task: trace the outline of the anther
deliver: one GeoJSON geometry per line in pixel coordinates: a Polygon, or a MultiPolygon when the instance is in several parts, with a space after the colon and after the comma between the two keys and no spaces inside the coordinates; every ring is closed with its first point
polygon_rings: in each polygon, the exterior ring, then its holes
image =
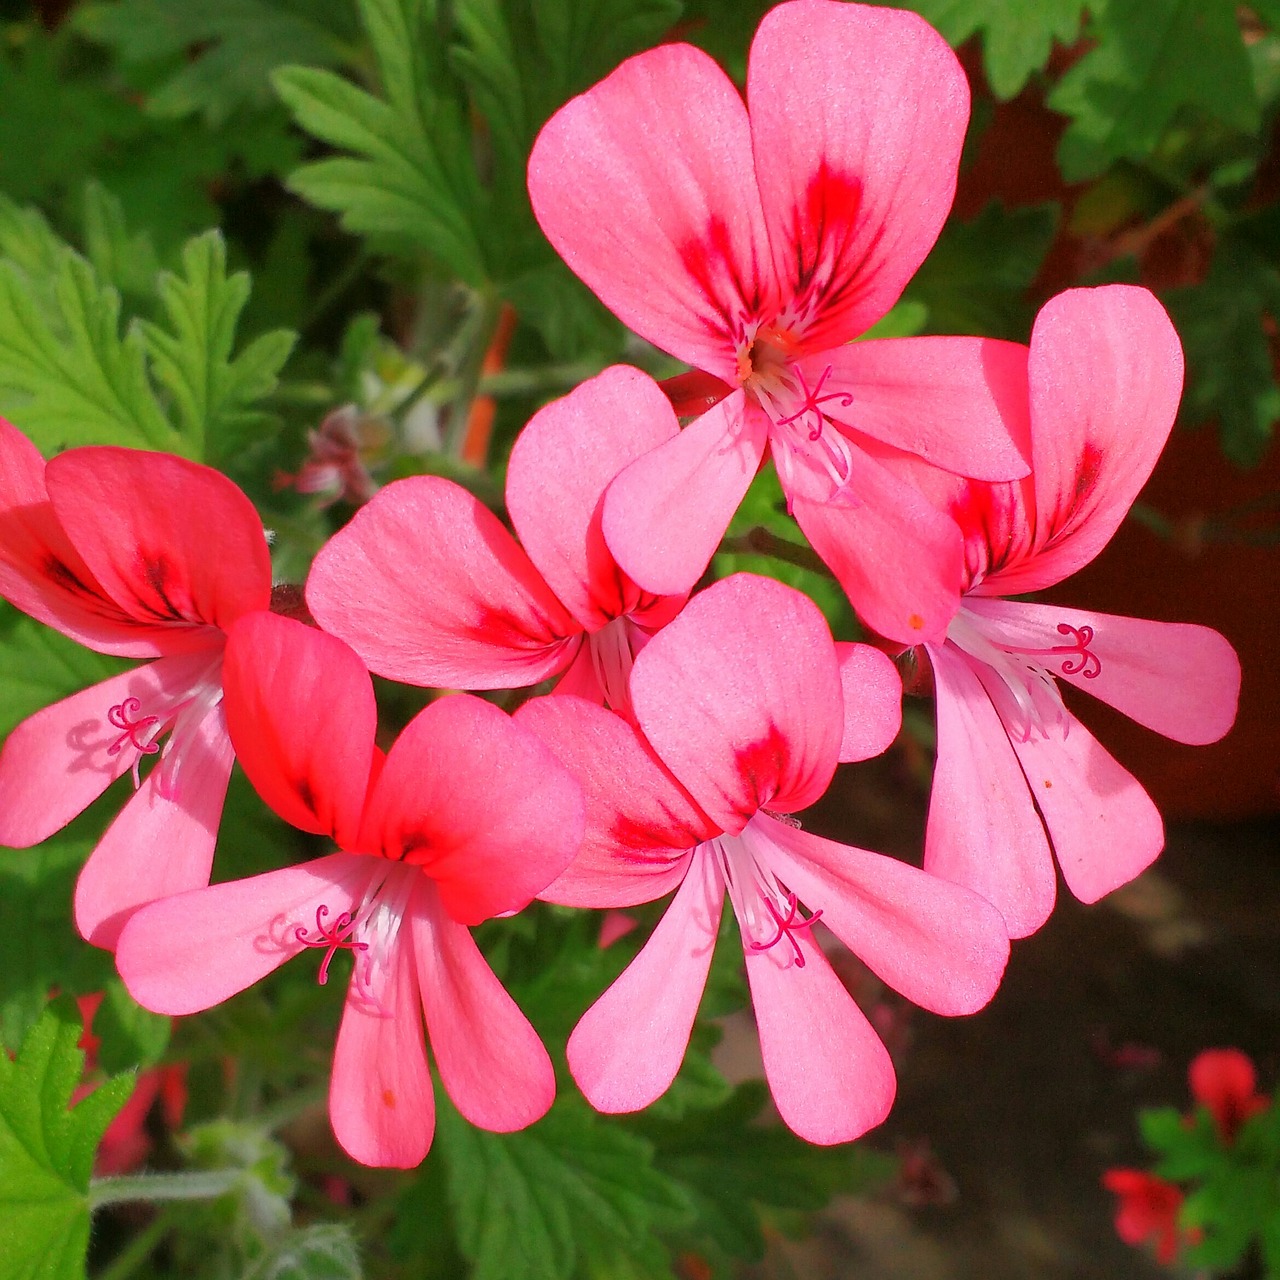
{"type": "Polygon", "coordinates": [[[802,370],[796,370],[800,383],[803,402],[799,410],[792,414],[777,420],[777,425],[784,427],[800,420],[810,413],[814,415],[816,425],[809,431],[809,440],[814,443],[821,438],[824,416],[820,407],[824,402],[839,401],[842,407],[849,407],[854,403],[853,394],[837,392],[822,394],[822,388],[833,371],[833,366],[828,365],[824,369],[815,387],[810,391],[802,370]]]}
{"type": "Polygon", "coordinates": [[[129,719],[139,712],[141,705],[138,697],[130,697],[108,709],[107,718],[112,726],[122,730],[121,735],[106,749],[108,755],[117,755],[127,743],[142,754],[157,754],[160,749],[156,743],[139,739],[138,735],[159,722],[156,716],[147,716],[134,720],[129,719]]]}
{"type": "Polygon", "coordinates": [[[763,901],[778,930],[775,936],[766,942],[750,941],[751,950],[762,951],[771,949],[785,936],[792,946],[797,967],[804,967],[806,962],[802,951],[792,933],[807,928],[821,918],[822,910],[816,910],[807,920],[799,916],[799,906],[796,893],[788,893],[787,898],[787,914],[785,918],[780,915],[772,900],[766,896],[763,901]]]}
{"type": "Polygon", "coordinates": [[[354,926],[354,918],[351,912],[344,911],[338,915],[331,925],[324,923],[330,909],[324,904],[320,904],[316,913],[316,931],[319,936],[313,939],[308,937],[306,926],[297,926],[294,931],[295,940],[307,947],[323,947],[327,949],[319,968],[318,984],[326,985],[329,966],[336,951],[340,949],[355,951],[367,951],[369,946],[367,942],[352,940],[349,935],[354,926]]]}
{"type": "Polygon", "coordinates": [[[1094,642],[1095,630],[1086,624],[1077,628],[1065,622],[1057,625],[1057,630],[1060,634],[1071,637],[1073,643],[1045,648],[1021,648],[1008,645],[1001,645],[1007,652],[1030,656],[1063,656],[1064,660],[1061,669],[1063,675],[1078,675],[1088,679],[1095,678],[1101,673],[1101,663],[1099,657],[1088,647],[1094,642]]]}

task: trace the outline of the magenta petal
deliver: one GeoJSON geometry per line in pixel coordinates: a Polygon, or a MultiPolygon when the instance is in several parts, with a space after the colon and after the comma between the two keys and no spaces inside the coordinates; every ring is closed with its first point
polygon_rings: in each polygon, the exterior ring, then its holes
{"type": "Polygon", "coordinates": [[[440,908],[433,888],[427,884],[420,893],[412,920],[414,950],[431,1048],[443,1085],[459,1112],[473,1124],[496,1133],[522,1129],[545,1114],[555,1097],[555,1077],[552,1063],[539,1037],[482,956],[469,931],[440,908]]]}
{"type": "Polygon", "coordinates": [[[1026,648],[1060,645],[1069,648],[1072,638],[1059,632],[1061,626],[1093,632],[1087,648],[1096,657],[1096,665],[1073,658],[1048,661],[1049,669],[1072,685],[1104,701],[1137,722],[1176,741],[1200,746],[1223,738],[1235,720],[1240,684],[1240,663],[1230,643],[1216,631],[1202,626],[1151,621],[1015,601],[969,598],[965,607],[979,616],[997,621],[1007,642],[1026,648]]]}
{"type": "Polygon", "coordinates": [[[1056,879],[1049,841],[1002,721],[967,657],[950,645],[928,647],[934,674],[937,721],[937,755],[927,823],[924,865],[927,872],[974,890],[1000,910],[1011,939],[1033,934],[1050,916],[1056,896],[1056,879]]]}
{"type": "Polygon", "coordinates": [[[756,186],[747,113],[736,87],[708,55],[685,44],[672,44],[632,57],[594,88],[572,100],[552,117],[536,140],[529,163],[528,190],[539,225],[568,265],[628,327],[669,353],[721,378],[736,380],[735,339],[744,317],[754,313],[773,293],[768,244],[756,186]]]}
{"type": "Polygon", "coordinates": [[[558,697],[533,699],[517,712],[515,722],[538,736],[582,786],[586,808],[586,829],[580,853],[563,873],[538,895],[544,900],[579,907],[629,906],[656,899],[673,890],[684,877],[689,850],[720,832],[654,754],[641,733],[617,715],[575,698],[558,697]]]}
{"type": "Polygon", "coordinates": [[[791,948],[746,949],[746,968],[760,1041],[766,1079],[782,1119],[798,1136],[817,1144],[827,1145],[853,1140],[886,1119],[896,1090],[894,1069],[883,1043],[832,969],[828,960],[806,931],[792,935],[805,958],[803,966],[797,965],[791,948]]]}
{"type": "Polygon", "coordinates": [[[318,909],[325,907],[329,921],[357,908],[378,865],[374,859],[339,853],[304,864],[192,891],[151,903],[135,912],[123,927],[116,949],[116,967],[135,1001],[154,1012],[180,1016],[211,1008],[253,984],[305,948],[295,930],[314,931],[318,909]]]}
{"type": "Polygon", "coordinates": [[[626,465],[677,435],[679,426],[670,402],[654,380],[634,368],[616,366],[581,384],[575,391],[539,410],[518,436],[508,463],[506,487],[508,511],[524,548],[555,594],[584,629],[593,631],[640,605],[642,593],[620,572],[604,540],[601,524],[604,491],[626,465]]]}
{"type": "Polygon", "coordinates": [[[862,620],[878,634],[909,645],[942,638],[960,603],[963,567],[960,529],[954,521],[856,447],[851,450],[853,504],[822,503],[796,497],[792,513],[817,552],[834,573],[862,620]]]}
{"type": "Polygon", "coordinates": [[[375,1002],[354,978],[349,986],[335,1049],[329,1093],[330,1118],[337,1141],[351,1158],[373,1167],[414,1168],[426,1156],[433,1138],[435,1111],[422,1025],[422,1011],[408,930],[402,927],[392,946],[392,953],[382,971],[375,1002]]]}
{"type": "Polygon", "coordinates": [[[156,767],[114,820],[86,862],[77,881],[74,900],[76,927],[85,939],[97,946],[112,950],[125,920],[141,904],[207,886],[234,756],[220,705],[189,729],[171,749],[182,758],[167,760],[156,767]],[[180,787],[170,795],[168,769],[175,766],[180,787]]]}
{"type": "Polygon", "coordinates": [[[433,702],[413,719],[395,742],[371,793],[359,839],[360,847],[421,868],[437,885],[445,910],[460,923],[474,925],[497,914],[522,909],[569,865],[581,845],[585,813],[580,786],[537,737],[490,703],[469,695],[456,695],[433,702]]]}
{"type": "Polygon", "coordinates": [[[532,685],[564,669],[574,652],[565,642],[581,629],[556,598],[526,555],[493,513],[459,485],[436,477],[416,476],[388,485],[319,551],[311,569],[306,590],[307,605],[320,625],[349,644],[374,671],[395,680],[429,687],[485,689],[532,685]]]}
{"type": "Polygon", "coordinates": [[[885,653],[868,645],[837,642],[836,646],[843,697],[844,727],[839,756],[840,763],[867,760],[884,752],[896,738],[902,723],[902,680],[893,661],[885,653]]]}
{"type": "Polygon", "coordinates": [[[687,594],[701,577],[759,467],[768,437],[768,420],[740,393],[733,393],[672,438],[627,466],[607,489],[603,517],[603,534],[617,562],[636,583],[657,595],[687,594]]]}
{"type": "Polygon", "coordinates": [[[864,435],[921,458],[947,471],[987,481],[1008,481],[1029,474],[1030,428],[1027,384],[1027,348],[1015,343],[983,338],[931,337],[865,341],[808,356],[798,364],[812,387],[830,369],[824,387],[834,397],[822,406],[830,417],[864,435]]]}
{"type": "Polygon", "coordinates": [[[801,0],[776,6],[761,22],[751,48],[747,86],[755,167],[778,278],[803,311],[805,301],[816,307],[818,319],[805,338],[816,346],[834,347],[859,334],[889,310],[932,246],[950,210],[969,109],[968,85],[958,60],[935,30],[916,15],[896,10],[824,0],[801,0]]]}
{"type": "Polygon", "coordinates": [[[835,650],[824,618],[811,600],[776,580],[738,573],[699,593],[635,658],[631,687],[636,720],[661,759],[720,829],[735,835],[761,807],[788,812],[812,805],[825,791],[834,772],[844,728],[842,691],[835,650]]]}
{"type": "Polygon", "coordinates": [[[570,1070],[584,1095],[595,1109],[609,1114],[642,1109],[663,1094],[673,1081],[683,1060],[709,971],[723,905],[724,887],[714,856],[705,847],[694,853],[687,875],[657,927],[629,967],[583,1016],[568,1041],[567,1053],[570,1070]]]}

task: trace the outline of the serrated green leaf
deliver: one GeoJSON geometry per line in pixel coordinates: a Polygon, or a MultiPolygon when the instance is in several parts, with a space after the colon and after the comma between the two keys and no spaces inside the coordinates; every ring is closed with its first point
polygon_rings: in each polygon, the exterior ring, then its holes
{"type": "Polygon", "coordinates": [[[1059,145],[1058,158],[1065,179],[1073,182],[1096,176],[1118,159],[1147,159],[1184,109],[1194,108],[1245,134],[1255,134],[1261,122],[1251,69],[1233,7],[1218,0],[1108,0],[1088,29],[1097,46],[1070,68],[1048,98],[1048,106],[1072,119],[1059,145]]]}
{"type": "Polygon", "coordinates": [[[235,455],[244,447],[252,430],[265,422],[263,415],[249,407],[274,389],[278,374],[293,346],[295,335],[283,329],[259,336],[233,358],[238,319],[248,299],[251,285],[247,273],[226,274],[226,249],[220,233],[213,231],[189,241],[183,251],[181,275],[165,273],[159,279],[158,292],[168,318],[167,326],[144,322],[140,326],[155,376],[170,392],[176,418],[193,454],[221,460],[235,455]]]}
{"type": "Polygon", "coordinates": [[[472,1265],[472,1280],[567,1280],[571,1277],[626,1275],[669,1278],[669,1259],[655,1232],[676,1228],[691,1217],[688,1198],[677,1184],[653,1167],[649,1143],[596,1116],[579,1100],[564,1097],[538,1125],[519,1133],[500,1135],[473,1129],[447,1105],[440,1105],[437,1139],[447,1164],[446,1177],[460,1248],[472,1265]]]}
{"type": "Polygon", "coordinates": [[[156,1065],[164,1054],[170,1039],[171,1019],[145,1010],[134,1001],[118,978],[113,977],[103,987],[103,998],[93,1018],[92,1029],[100,1041],[97,1052],[97,1065],[108,1074],[134,1069],[143,1069],[156,1065]]]}
{"type": "Polygon", "coordinates": [[[1086,0],[910,0],[906,6],[921,14],[956,48],[980,31],[983,38],[984,68],[995,97],[1005,100],[1017,95],[1032,74],[1046,66],[1054,43],[1073,44],[1079,33],[1086,0]]]}
{"type": "Polygon", "coordinates": [[[129,297],[151,296],[159,269],[158,257],[148,232],[129,232],[120,201],[99,182],[92,180],[86,184],[83,199],[84,242],[85,254],[101,281],[129,297]]]}
{"type": "Polygon", "coordinates": [[[90,1216],[87,1195],[94,1155],[103,1133],[132,1090],[134,1077],[124,1074],[102,1085],[70,1111],[67,1106],[83,1072],[83,1055],[76,1046],[82,1029],[73,1007],[53,1006],[30,1031],[14,1061],[0,1052],[0,1280],[78,1280],[83,1277],[90,1216]]]}
{"type": "Polygon", "coordinates": [[[342,1224],[320,1224],[291,1231],[273,1243],[268,1252],[243,1274],[241,1280],[361,1280],[362,1273],[358,1247],[349,1229],[342,1224]]]}
{"type": "Polygon", "coordinates": [[[1166,299],[1185,346],[1189,381],[1183,402],[1184,413],[1193,423],[1217,419],[1223,452],[1240,466],[1255,466],[1263,457],[1280,416],[1280,388],[1276,385],[1267,328],[1280,314],[1280,273],[1246,243],[1226,236],[1219,242],[1208,277],[1198,286],[1173,292],[1166,299]]]}

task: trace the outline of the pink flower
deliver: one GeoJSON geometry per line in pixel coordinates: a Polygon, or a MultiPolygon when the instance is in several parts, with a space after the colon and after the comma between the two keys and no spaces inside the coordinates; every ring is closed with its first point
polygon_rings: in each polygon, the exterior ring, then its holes
{"type": "Polygon", "coordinates": [[[655,383],[637,370],[615,366],[535,414],[516,441],[507,471],[507,506],[522,543],[517,543],[492,513],[463,488],[441,478],[413,477],[388,485],[321,549],[309,577],[306,602],[321,625],[353,646],[373,671],[396,680],[427,686],[483,689],[520,687],[561,674],[560,689],[626,709],[626,683],[635,651],[683,605],[684,594],[658,598],[640,589],[619,569],[601,534],[602,493],[619,470],[646,450],[678,434],[676,415],[655,383]]]}
{"type": "Polygon", "coordinates": [[[839,656],[820,613],[806,597],[776,582],[743,574],[720,581],[693,599],[637,656],[630,683],[636,726],[578,698],[542,698],[525,705],[516,718],[540,734],[583,783],[589,819],[582,854],[541,896],[564,905],[625,907],[677,891],[666,913],[630,967],[584,1016],[568,1043],[569,1066],[589,1102],[606,1113],[639,1110],[664,1092],[680,1068],[706,979],[727,892],[741,932],[767,1079],[782,1117],[799,1135],[821,1144],[850,1140],[885,1118],[894,1092],[894,1072],[885,1048],[838,978],[811,933],[818,918],[891,986],[928,1009],[954,1014],[976,1010],[992,996],[1007,960],[1008,944],[998,913],[974,894],[902,863],[805,833],[786,816],[811,804],[824,793],[839,759],[863,759],[885,749],[900,722],[900,683],[888,658],[867,646],[845,646],[839,656]]]}
{"type": "Polygon", "coordinates": [[[1016,485],[982,485],[918,467],[915,479],[957,520],[965,535],[964,599],[943,640],[923,646],[932,667],[937,709],[937,762],[926,836],[925,869],[976,890],[1002,910],[1013,938],[1033,933],[1051,913],[1055,896],[1054,853],[1070,891],[1091,903],[1148,867],[1163,846],[1163,823],[1148,795],[1064,706],[1057,680],[1091,693],[1147,727],[1184,743],[1211,743],[1226,733],[1234,719],[1240,680],[1239,663],[1229,642],[1209,628],[1123,618],[1052,605],[1000,599],[1054,585],[1094,558],[1108,542],[1148,477],[1174,421],[1181,387],[1183,360],[1176,334],[1160,304],[1143,288],[1112,286],[1066,292],[1045,305],[1034,324],[1029,365],[1033,475],[1016,485]]]}
{"type": "Polygon", "coordinates": [[[1025,347],[987,339],[938,337],[848,343],[885,315],[930,249],[949,212],[970,102],[963,70],[939,34],[912,13],[829,0],[791,0],[766,14],[751,46],[746,106],[735,86],[707,54],[684,44],[666,45],[633,58],[549,120],[529,160],[529,188],[536,219],[569,266],[635,332],[721,382],[718,405],[628,467],[609,489],[602,526],[609,545],[628,575],[653,593],[689,591],[701,574],[767,450],[771,452],[795,516],[872,628],[908,642],[940,637],[956,605],[958,531],[880,461],[904,450],[962,474],[1001,481],[1028,473],[1010,433],[1025,421],[1025,347]]]}
{"type": "Polygon", "coordinates": [[[127,914],[142,902],[207,884],[233,756],[221,709],[224,632],[239,616],[269,607],[271,591],[270,554],[260,521],[249,499],[221,473],[178,457],[112,447],[75,447],[47,463],[22,433],[0,420],[0,594],[26,613],[97,652],[156,660],[93,686],[31,716],[13,731],[0,754],[0,844],[27,848],[64,827],[120,776],[132,770],[136,789],[91,855],[76,884],[76,926],[89,941],[110,949],[127,914]],[[158,759],[143,781],[138,768],[147,755],[158,759]]]}
{"type": "Polygon", "coordinates": [[[1126,1243],[1137,1246],[1150,1239],[1154,1243],[1157,1260],[1166,1266],[1175,1262],[1180,1243],[1195,1243],[1199,1233],[1179,1230],[1178,1217],[1184,1198],[1182,1191],[1176,1186],[1148,1173],[1137,1170],[1116,1168],[1108,1170],[1102,1176],[1103,1187],[1119,1196],[1115,1216],[1115,1225],[1118,1236],[1126,1243]]]}
{"type": "Polygon", "coordinates": [[[422,1018],[442,1082],[463,1116],[496,1132],[521,1128],[543,1115],[554,1096],[554,1071],[539,1038],[483,959],[467,927],[521,908],[567,866],[580,844],[583,815],[580,789],[540,742],[490,703],[465,695],[438,699],[413,719],[385,757],[374,744],[376,710],[371,680],[357,656],[340,641],[292,620],[260,613],[233,628],[226,655],[227,719],[244,769],[262,796],[283,818],[306,831],[332,836],[341,851],[315,861],[183,894],[141,909],[123,929],[117,952],[118,969],[135,1000],[155,1012],[190,1013],[215,1006],[308,948],[320,950],[319,982],[326,983],[336,952],[351,952],[354,965],[334,1056],[329,1110],[337,1140],[352,1157],[368,1164],[412,1168],[426,1155],[433,1134],[434,1108],[422,1018]]]}
{"type": "Polygon", "coordinates": [[[1235,1048],[1205,1049],[1191,1062],[1188,1074],[1190,1089],[1195,1101],[1209,1110],[1223,1145],[1233,1145],[1243,1124],[1250,1118],[1269,1107],[1270,1099],[1256,1092],[1256,1071],[1248,1055],[1235,1048]]]}

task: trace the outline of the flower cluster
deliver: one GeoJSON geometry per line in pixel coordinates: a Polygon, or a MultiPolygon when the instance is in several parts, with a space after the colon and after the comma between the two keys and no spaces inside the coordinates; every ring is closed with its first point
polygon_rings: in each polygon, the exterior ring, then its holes
{"type": "Polygon", "coordinates": [[[1069,889],[1088,902],[1133,877],[1160,852],[1162,823],[1143,790],[1068,711],[1057,681],[1081,687],[1170,738],[1208,743],[1231,726],[1240,676],[1233,651],[1217,633],[1003,599],[1054,584],[1101,551],[1145,480],[1173,423],[1181,388],[1182,352],[1165,312],[1146,290],[1123,286],[1069,292],[1042,309],[1029,346],[980,338],[856,339],[886,314],[935,241],[950,207],[969,104],[963,71],[940,36],[913,14],[831,0],[787,0],[764,18],[752,46],[746,100],[706,54],[677,43],[635,57],[550,119],[532,151],[528,185],[537,220],[570,267],[637,333],[693,367],[698,413],[682,423],[667,391],[635,368],[611,367],[537,413],[516,441],[506,476],[507,527],[469,492],[436,476],[400,479],[375,494],[317,555],[305,589],[307,621],[273,610],[269,545],[249,500],[216,471],[174,458],[107,447],[73,449],[46,463],[14,427],[0,426],[0,595],[96,651],[155,660],[37,713],[11,735],[0,758],[0,842],[29,846],[57,830],[125,773],[136,789],[81,872],[75,918],[87,940],[112,950],[127,989],[148,1009],[178,1015],[210,1008],[311,949],[323,984],[343,951],[351,972],[331,1073],[330,1117],[342,1147],[368,1164],[414,1166],[428,1151],[435,1122],[428,1054],[462,1115],[495,1132],[527,1126],[550,1107],[556,1080],[548,1053],[473,941],[469,928],[540,899],[573,907],[623,908],[675,894],[630,967],[584,1014],[568,1043],[568,1066],[589,1102],[606,1112],[640,1109],[668,1089],[685,1056],[727,897],[739,930],[769,1085],[785,1123],[815,1143],[851,1140],[884,1118],[895,1092],[890,1055],[823,955],[819,921],[887,984],[920,1006],[949,1016],[981,1009],[998,987],[1013,939],[1034,931],[1052,910],[1055,855],[1069,889]],[[882,753],[900,730],[902,682],[890,653],[932,678],[938,713],[938,761],[923,869],[806,833],[793,816],[822,797],[838,764],[882,753]],[[837,643],[811,600],[774,580],[743,574],[697,589],[735,507],[770,458],[792,513],[879,645],[837,643]],[[210,886],[211,857],[233,754],[265,802],[285,820],[337,847],[314,861],[210,886]],[[454,694],[433,699],[383,752],[371,674],[454,694]],[[473,691],[528,689],[555,680],[511,716],[473,691]]]}

